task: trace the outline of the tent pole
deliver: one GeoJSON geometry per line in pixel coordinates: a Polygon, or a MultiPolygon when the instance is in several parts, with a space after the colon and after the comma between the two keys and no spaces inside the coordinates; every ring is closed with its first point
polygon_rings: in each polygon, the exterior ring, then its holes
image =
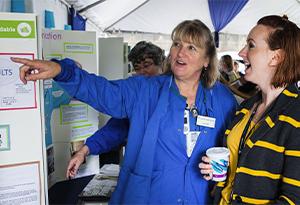
{"type": "Polygon", "coordinates": [[[100,0],[98,1],[97,1],[85,7],[78,11],[78,13],[81,13],[99,4],[104,2],[105,1],[107,0],[100,0]]]}
{"type": "Polygon", "coordinates": [[[103,30],[106,31],[110,28],[116,24],[120,21],[127,17],[128,16],[132,13],[136,11],[138,9],[143,6],[151,0],[146,0],[146,1],[134,9],[132,11],[128,13],[124,16],[112,24],[103,30]]]}

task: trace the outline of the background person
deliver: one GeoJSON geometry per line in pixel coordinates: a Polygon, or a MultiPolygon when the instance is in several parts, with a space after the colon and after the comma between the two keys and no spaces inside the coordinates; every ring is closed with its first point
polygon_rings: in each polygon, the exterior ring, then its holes
{"type": "MultiPolygon", "coordinates": [[[[215,203],[224,204],[234,204],[238,203],[249,204],[300,204],[300,132],[299,128],[300,120],[300,97],[296,83],[300,78],[300,68],[299,64],[300,54],[300,29],[286,17],[272,15],[261,18],[256,25],[250,32],[247,39],[247,44],[239,53],[246,64],[245,79],[258,85],[261,90],[258,94],[244,101],[238,109],[236,116],[226,132],[226,138],[225,142],[230,150],[230,163],[227,180],[218,184],[215,197],[215,203]]],[[[201,162],[200,167],[203,174],[211,173],[211,166],[201,162]]],[[[203,157],[204,162],[209,162],[208,157],[203,157]]],[[[209,180],[209,176],[204,177],[209,180]]]]}
{"type": "Polygon", "coordinates": [[[247,94],[240,91],[233,86],[231,86],[229,82],[221,75],[220,76],[220,82],[227,86],[230,89],[234,95],[239,105],[246,99],[250,97],[251,97],[251,96],[247,94]]]}
{"type": "Polygon", "coordinates": [[[258,92],[257,85],[251,82],[247,81],[245,81],[244,75],[243,73],[239,71],[239,63],[236,61],[234,61],[234,69],[236,73],[237,77],[242,85],[236,88],[242,93],[244,93],[250,96],[252,96],[256,94],[258,92]]]}
{"type": "Polygon", "coordinates": [[[139,41],[133,48],[128,55],[128,59],[132,64],[137,75],[145,75],[148,77],[155,76],[162,73],[163,69],[163,64],[165,57],[164,50],[150,42],[143,41],[139,41]]]}
{"type": "Polygon", "coordinates": [[[236,74],[234,70],[234,66],[232,57],[229,55],[223,55],[220,60],[219,62],[220,64],[220,71],[224,78],[230,83],[236,80],[237,80],[237,78],[236,74]]]}
{"type": "Polygon", "coordinates": [[[185,203],[196,204],[209,204],[213,202],[208,192],[214,187],[214,182],[209,182],[204,179],[198,168],[198,164],[207,149],[221,144],[225,130],[235,113],[237,107],[237,103],[229,88],[216,81],[218,74],[216,50],[213,38],[208,27],[198,20],[187,20],[176,26],[171,35],[173,42],[170,51],[165,75],[156,76],[149,78],[141,75],[115,81],[109,81],[102,77],[87,73],[84,69],[79,69],[73,61],[69,59],[48,61],[32,60],[12,58],[13,61],[25,64],[20,69],[20,78],[25,83],[30,80],[53,78],[73,97],[89,104],[99,111],[106,113],[116,118],[129,118],[130,126],[124,159],[118,179],[118,184],[110,200],[110,204],[181,204],[185,203]],[[199,115],[205,122],[210,122],[209,127],[196,124],[196,119],[199,115]],[[31,74],[31,69],[38,69],[39,73],[31,74]],[[198,115],[192,115],[196,110],[198,115]],[[196,135],[197,140],[192,142],[196,135]]]}
{"type": "MultiPolygon", "coordinates": [[[[84,158],[89,155],[96,155],[101,154],[107,152],[112,148],[117,147],[125,139],[128,134],[129,126],[129,118],[121,119],[111,118],[103,127],[94,133],[91,137],[87,138],[85,144],[70,160],[67,167],[67,177],[75,177],[78,171],[80,165],[84,162],[84,158]],[[74,172],[70,172],[71,169],[74,172]]],[[[136,75],[145,75],[149,77],[157,75],[161,73],[165,57],[164,50],[150,42],[140,41],[134,46],[128,55],[128,59],[133,65],[136,71],[136,75]]]]}
{"type": "Polygon", "coordinates": [[[233,69],[236,74],[238,80],[240,77],[241,77],[239,69],[239,63],[237,61],[233,61],[234,63],[234,69],[233,69]]]}

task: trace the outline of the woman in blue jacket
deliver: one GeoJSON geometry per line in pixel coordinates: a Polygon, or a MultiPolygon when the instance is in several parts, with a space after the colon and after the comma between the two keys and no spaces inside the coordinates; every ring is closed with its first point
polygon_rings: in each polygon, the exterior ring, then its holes
{"type": "MultiPolygon", "coordinates": [[[[121,144],[124,139],[128,136],[129,125],[129,121],[127,118],[123,119],[110,118],[106,124],[106,125],[97,131],[90,137],[86,139],[85,145],[78,150],[74,156],[70,159],[67,168],[67,177],[76,177],[70,173],[70,169],[78,170],[79,166],[84,162],[86,156],[91,155],[98,155],[107,152],[111,149],[121,144]]],[[[133,47],[128,55],[128,59],[132,64],[134,68],[137,75],[144,75],[148,77],[156,76],[162,72],[165,57],[164,50],[156,45],[149,42],[144,41],[140,41],[133,47]]]]}
{"type": "Polygon", "coordinates": [[[110,204],[212,204],[212,199],[209,194],[215,183],[205,180],[199,170],[198,165],[208,148],[221,145],[224,132],[234,116],[237,107],[237,103],[231,91],[221,83],[216,82],[218,75],[216,52],[214,41],[209,29],[200,20],[188,20],[180,23],[173,31],[171,36],[173,41],[168,59],[165,75],[157,76],[149,78],[145,76],[136,76],[121,80],[109,81],[105,78],[88,73],[77,66],[75,62],[69,59],[48,61],[16,59],[12,57],[12,61],[24,64],[20,69],[20,78],[25,83],[29,80],[52,78],[68,92],[70,96],[87,103],[102,112],[117,118],[129,118],[130,126],[125,154],[118,180],[118,184],[110,200],[110,204]],[[38,74],[30,74],[32,69],[40,70],[38,74]]]}

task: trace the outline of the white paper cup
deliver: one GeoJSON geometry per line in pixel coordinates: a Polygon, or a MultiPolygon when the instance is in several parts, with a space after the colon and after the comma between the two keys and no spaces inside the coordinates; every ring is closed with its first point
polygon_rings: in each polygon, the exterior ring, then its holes
{"type": "Polygon", "coordinates": [[[230,152],[229,149],[228,149],[224,147],[215,147],[208,149],[206,152],[207,157],[211,160],[211,164],[213,168],[212,179],[214,181],[222,181],[226,180],[227,174],[227,170],[230,152]]]}

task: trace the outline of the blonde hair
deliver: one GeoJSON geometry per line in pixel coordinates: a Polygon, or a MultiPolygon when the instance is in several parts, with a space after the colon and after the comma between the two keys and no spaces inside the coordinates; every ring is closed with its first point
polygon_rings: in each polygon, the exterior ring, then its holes
{"type": "MultiPolygon", "coordinates": [[[[213,37],[208,27],[203,23],[199,20],[195,19],[196,20],[187,20],[182,22],[176,26],[172,32],[171,37],[172,41],[181,39],[180,40],[184,42],[188,42],[193,44],[205,50],[205,55],[210,59],[208,67],[203,69],[200,76],[200,80],[202,78],[204,87],[210,89],[214,84],[219,77],[217,53],[213,37]]],[[[171,67],[170,54],[166,59],[164,73],[162,74],[173,74],[171,67]]]]}

